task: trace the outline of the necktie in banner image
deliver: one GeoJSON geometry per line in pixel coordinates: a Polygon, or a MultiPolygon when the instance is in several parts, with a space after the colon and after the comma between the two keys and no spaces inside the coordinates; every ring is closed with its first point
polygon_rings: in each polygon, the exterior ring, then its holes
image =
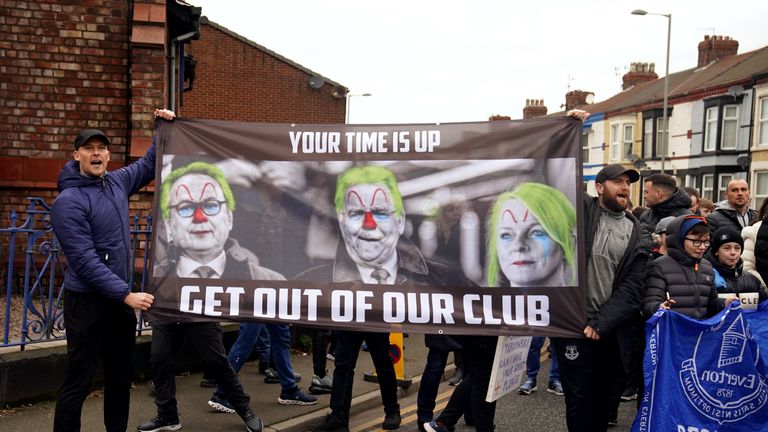
{"type": "Polygon", "coordinates": [[[200,278],[210,278],[211,276],[216,274],[216,273],[211,267],[207,266],[201,266],[194,270],[193,274],[200,278]]]}
{"type": "Polygon", "coordinates": [[[378,268],[373,271],[371,275],[374,280],[379,284],[386,284],[389,273],[388,271],[382,268],[378,268]]]}

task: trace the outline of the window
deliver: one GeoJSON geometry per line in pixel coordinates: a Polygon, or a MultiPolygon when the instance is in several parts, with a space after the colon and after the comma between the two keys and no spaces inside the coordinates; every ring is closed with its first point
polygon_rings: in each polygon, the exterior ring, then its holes
{"type": "Polygon", "coordinates": [[[733,174],[721,174],[719,177],[719,200],[724,200],[725,198],[725,194],[727,190],[727,186],[729,182],[734,178],[733,174]]]}
{"type": "Polygon", "coordinates": [[[732,151],[737,150],[738,146],[739,126],[739,106],[743,101],[743,96],[731,96],[730,95],[710,98],[704,101],[703,145],[701,149],[705,152],[714,152],[719,150],[726,151],[732,151]]]}
{"type": "Polygon", "coordinates": [[[633,146],[634,130],[634,126],[630,124],[625,124],[624,127],[623,152],[623,160],[632,160],[631,156],[633,155],[633,146]]]}
{"type": "Polygon", "coordinates": [[[621,138],[619,131],[619,124],[615,124],[611,126],[611,138],[610,153],[610,157],[611,161],[618,161],[619,157],[619,146],[621,138]]]}
{"type": "Polygon", "coordinates": [[[711,107],[706,110],[706,117],[704,143],[704,151],[714,151],[716,146],[716,140],[718,109],[717,107],[711,107]]]}
{"type": "Polygon", "coordinates": [[[754,180],[755,186],[755,208],[761,206],[763,201],[768,197],[768,171],[762,171],[760,172],[755,172],[754,180]]]}
{"type": "MultiPolygon", "coordinates": [[[[645,159],[661,158],[662,154],[661,148],[664,148],[665,139],[668,139],[667,132],[669,128],[668,123],[664,122],[663,109],[653,109],[643,112],[643,131],[642,154],[645,159]]],[[[672,111],[673,107],[669,107],[667,114],[667,122],[671,119],[672,111]]],[[[668,142],[666,144],[666,150],[669,154],[668,142]]]]}
{"type": "Polygon", "coordinates": [[[688,174],[690,175],[686,175],[685,184],[686,187],[690,187],[696,189],[697,189],[697,176],[688,174]]]}
{"type": "Polygon", "coordinates": [[[589,145],[588,134],[589,133],[583,132],[580,138],[580,142],[582,150],[582,163],[586,163],[589,162],[589,145]]]}
{"type": "Polygon", "coordinates": [[[702,197],[709,199],[714,201],[713,197],[714,181],[714,174],[704,174],[702,177],[702,197]]]}
{"type": "Polygon", "coordinates": [[[768,145],[768,96],[759,99],[759,112],[758,125],[759,131],[757,136],[759,140],[758,143],[760,145],[768,145]]]}
{"type": "Polygon", "coordinates": [[[653,157],[653,149],[652,145],[653,141],[653,119],[645,119],[643,123],[644,125],[644,133],[643,140],[644,144],[643,151],[643,156],[645,159],[649,159],[653,157]]]}
{"type": "Polygon", "coordinates": [[[738,113],[738,105],[724,105],[722,124],[721,143],[721,150],[735,150],[737,146],[738,113]]]}
{"type": "Polygon", "coordinates": [[[663,144],[665,140],[666,136],[666,132],[665,123],[663,117],[657,119],[657,124],[656,153],[657,157],[661,157],[663,153],[663,144]]]}

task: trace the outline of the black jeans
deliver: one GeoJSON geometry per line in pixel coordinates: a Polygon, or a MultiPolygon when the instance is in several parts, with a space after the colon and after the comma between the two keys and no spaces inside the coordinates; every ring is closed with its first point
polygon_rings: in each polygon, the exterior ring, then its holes
{"type": "Polygon", "coordinates": [[[133,376],[133,352],[135,343],[136,319],[134,311],[122,302],[108,299],[99,294],[64,291],[64,319],[67,337],[67,355],[68,361],[65,379],[58,394],[54,420],[54,432],[80,431],[82,406],[91,388],[93,378],[101,360],[104,370],[104,423],[107,432],[126,432],[130,400],[129,393],[133,376]]]}
{"type": "Polygon", "coordinates": [[[449,430],[453,430],[460,417],[466,413],[467,408],[470,408],[470,417],[474,420],[476,432],[490,432],[494,430],[494,422],[496,402],[489,402],[485,401],[491,375],[497,340],[497,336],[462,336],[456,338],[460,341],[464,348],[462,352],[464,357],[465,371],[468,374],[454,391],[446,407],[436,420],[444,424],[449,430]]]}
{"type": "Polygon", "coordinates": [[[386,414],[399,413],[399,405],[397,401],[397,381],[392,360],[389,353],[389,333],[384,333],[336,331],[335,365],[330,405],[332,418],[344,423],[348,423],[352,396],[354,371],[359,353],[363,340],[365,340],[376,370],[383,405],[386,414]]]}
{"type": "Polygon", "coordinates": [[[593,432],[606,431],[611,402],[617,393],[623,389],[626,377],[616,337],[616,335],[603,335],[600,340],[560,338],[552,338],[558,358],[561,378],[564,390],[566,407],[566,419],[569,432],[593,432]]]}
{"type": "Polygon", "coordinates": [[[155,403],[158,408],[158,415],[167,418],[174,418],[178,416],[177,402],[175,396],[175,383],[174,370],[176,353],[184,338],[188,340],[203,360],[205,366],[213,375],[223,395],[241,416],[249,407],[250,398],[244,391],[228,359],[223,343],[222,331],[219,323],[201,322],[193,323],[153,323],[153,330],[151,350],[151,366],[155,388],[155,403]]]}

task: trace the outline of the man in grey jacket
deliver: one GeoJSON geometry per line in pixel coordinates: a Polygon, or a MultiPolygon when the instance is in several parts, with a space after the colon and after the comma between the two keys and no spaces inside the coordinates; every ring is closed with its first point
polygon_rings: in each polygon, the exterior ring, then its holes
{"type": "Polygon", "coordinates": [[[750,200],[750,193],[749,186],[744,179],[737,178],[730,181],[727,186],[726,193],[726,201],[718,204],[714,212],[707,217],[707,221],[710,227],[713,232],[720,228],[729,227],[736,229],[740,232],[742,228],[749,225],[757,217],[757,211],[749,208],[750,200]]]}

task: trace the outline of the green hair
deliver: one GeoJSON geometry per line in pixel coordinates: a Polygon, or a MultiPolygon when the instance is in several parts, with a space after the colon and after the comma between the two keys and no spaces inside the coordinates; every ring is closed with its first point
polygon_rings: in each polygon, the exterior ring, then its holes
{"type": "Polygon", "coordinates": [[[230,187],[222,171],[214,165],[206,162],[197,161],[176,169],[171,172],[162,182],[160,190],[160,206],[162,215],[165,220],[170,219],[169,197],[171,187],[176,180],[188,174],[204,174],[209,176],[215,180],[221,187],[228,208],[231,212],[235,210],[235,200],[230,187]]]}
{"type": "Polygon", "coordinates": [[[497,251],[497,237],[496,233],[503,204],[510,199],[516,199],[522,201],[538,221],[550,238],[562,249],[568,267],[574,268],[575,254],[575,246],[573,237],[576,227],[576,213],[574,207],[565,195],[557,189],[543,184],[526,182],[519,185],[513,190],[500,194],[493,206],[488,220],[487,281],[489,286],[497,286],[500,269],[497,251]]]}
{"type": "Polygon", "coordinates": [[[394,174],[388,169],[378,166],[366,166],[364,167],[354,167],[347,170],[340,174],[337,180],[335,196],[335,206],[337,212],[342,212],[345,204],[345,192],[349,187],[360,184],[384,184],[389,190],[392,197],[395,212],[399,218],[403,213],[403,203],[398,184],[394,174]]]}

